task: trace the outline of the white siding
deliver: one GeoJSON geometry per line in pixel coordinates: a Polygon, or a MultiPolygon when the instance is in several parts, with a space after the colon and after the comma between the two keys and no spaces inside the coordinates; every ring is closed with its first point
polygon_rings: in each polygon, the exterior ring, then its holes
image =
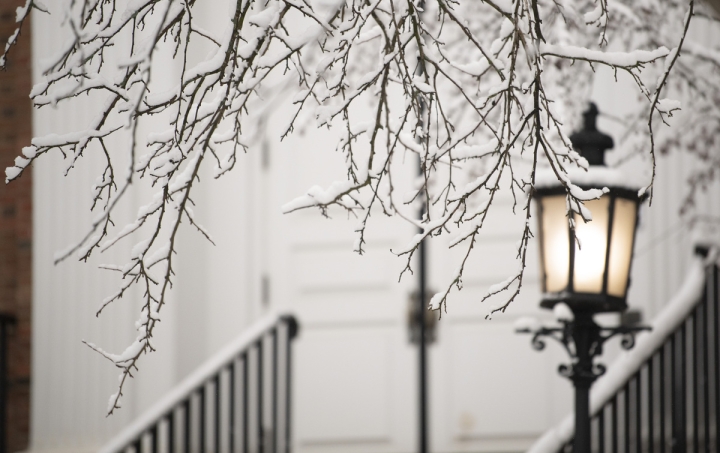
{"type": "MultiPolygon", "coordinates": [[[[407,302],[415,283],[409,275],[396,284],[405,259],[394,257],[388,249],[404,244],[412,232],[408,226],[378,217],[370,231],[367,256],[352,255],[353,225],[339,212],[331,222],[311,211],[282,216],[278,207],[315,184],[329,184],[341,162],[316,133],[310,133],[281,143],[270,142],[241,158],[232,174],[216,182],[207,174],[195,196],[197,217],[210,230],[218,246],[213,247],[188,227],[181,234],[176,284],[157,334],[158,351],[142,361],[139,375],[127,389],[123,408],[110,418],[103,417],[107,399],[115,390],[117,369],[81,343],[82,338],[116,352],[132,340],[137,299],[129,297],[113,305],[99,318],[93,317],[97,305],[118,283],[115,276],[95,268],[97,263],[122,261],[132,243],[127,243],[85,265],[72,260],[53,267],[52,255],[83,234],[90,220],[88,191],[95,176],[92,160],[80,163],[69,178],[63,178],[59,153],[40,160],[34,167],[34,190],[32,450],[93,451],[207,357],[271,307],[298,312],[302,326],[296,354],[296,442],[300,452],[403,452],[415,449],[416,407],[416,351],[407,341],[407,302]],[[266,277],[270,290],[263,301],[261,280],[266,277]],[[269,169],[263,166],[263,152],[269,160],[269,169]]],[[[540,311],[536,249],[531,250],[523,295],[506,313],[485,321],[479,299],[491,284],[504,280],[515,267],[512,257],[520,220],[497,210],[464,282],[465,290],[454,295],[439,325],[438,342],[430,347],[431,441],[434,451],[519,451],[571,409],[570,383],[556,375],[557,363],[567,361],[560,349],[551,345],[541,354],[531,349],[528,337],[513,334],[513,320],[522,315],[550,316],[540,311]]],[[[644,212],[638,238],[629,303],[651,318],[679,286],[690,252],[690,233],[677,214],[689,165],[678,155],[660,159],[654,206],[644,212]]],[[[48,108],[35,114],[35,135],[79,128],[86,124],[91,98],[67,115],[48,108]]],[[[44,14],[33,16],[34,62],[41,62],[62,39],[44,14]]],[[[436,289],[446,282],[448,268],[454,267],[441,236],[430,247],[431,286],[436,289]]],[[[622,96],[602,86],[594,93],[601,111],[622,111],[622,96]]],[[[716,183],[702,202],[710,216],[720,217],[720,192],[716,183]]],[[[613,124],[601,118],[599,128],[612,132],[613,124]]],[[[130,198],[138,203],[145,189],[139,188],[130,198]]],[[[133,215],[137,207],[127,203],[125,215],[133,215]]]]}

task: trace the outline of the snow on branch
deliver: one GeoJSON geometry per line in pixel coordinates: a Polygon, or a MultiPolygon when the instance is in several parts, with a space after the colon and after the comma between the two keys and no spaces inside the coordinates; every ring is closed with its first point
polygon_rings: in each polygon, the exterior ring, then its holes
{"type": "Polygon", "coordinates": [[[23,27],[30,12],[33,9],[46,13],[48,13],[47,8],[40,2],[36,0],[26,0],[25,6],[17,7],[16,12],[16,17],[15,21],[18,25],[6,42],[4,48],[2,55],[0,55],[0,69],[5,70],[6,68],[8,54],[9,54],[12,47],[15,46],[22,31],[23,27]]]}
{"type": "MultiPolygon", "coordinates": [[[[629,133],[644,137],[644,153],[655,154],[654,111],[664,120],[681,106],[662,92],[710,93],[698,106],[707,109],[717,131],[717,101],[720,88],[718,49],[685,41],[693,14],[693,1],[574,0],[561,2],[538,0],[496,0],[481,2],[394,0],[319,2],[308,0],[229,0],[230,11],[212,32],[199,26],[196,16],[208,3],[191,0],[65,0],[49,9],[32,0],[17,11],[20,28],[31,9],[51,13],[68,28],[70,39],[61,46],[30,95],[37,107],[70,105],[81,95],[103,97],[90,124],[80,131],[62,131],[35,139],[6,171],[6,182],[19,178],[34,160],[55,151],[67,158],[64,173],[69,176],[78,161],[92,154],[105,162],[90,193],[94,217],[82,239],[57,255],[59,261],[76,255],[81,261],[131,238],[136,243],[127,262],[103,266],[118,273],[120,287],[101,303],[100,310],[137,289],[143,297],[135,341],[120,355],[87,343],[121,370],[120,386],[109,403],[109,414],[119,407],[125,381],[132,376],[142,355],[153,351],[152,337],[173,280],[173,258],[177,249],[177,234],[183,221],[211,241],[211,235],[193,213],[191,194],[202,168],[209,167],[217,178],[232,170],[239,154],[253,149],[267,106],[276,102],[293,112],[281,135],[289,135],[307,119],[340,131],[335,148],[345,159],[344,175],[324,189],[317,185],[282,207],[285,212],[317,207],[324,215],[335,206],[359,218],[355,250],[361,254],[372,212],[403,218],[421,230],[398,253],[411,273],[414,254],[422,241],[449,233],[451,248],[463,249],[454,274],[430,304],[432,309],[446,308],[453,288],[461,289],[463,275],[500,193],[510,195],[512,210],[523,218],[516,250],[517,271],[491,288],[483,300],[496,298],[487,313],[503,312],[521,292],[533,222],[530,213],[538,168],[548,168],[565,190],[570,218],[573,211],[590,220],[583,203],[600,195],[601,190],[581,191],[569,173],[587,168],[587,162],[572,149],[568,136],[570,124],[585,108],[598,64],[628,74],[638,90],[634,113],[643,121],[627,121],[629,133]],[[119,203],[139,179],[150,182],[154,192],[128,224],[115,226],[119,203]],[[175,79],[161,81],[154,70],[172,58],[180,64],[175,79]],[[279,80],[296,92],[276,100],[266,86],[279,80]],[[163,124],[148,136],[141,136],[139,126],[152,117],[163,124]],[[199,39],[214,50],[200,60],[190,44],[199,39]],[[419,164],[420,176],[406,184],[408,168],[419,164]],[[694,73],[692,61],[698,61],[715,76],[694,73]],[[424,217],[417,217],[419,203],[427,207],[424,217]]],[[[16,43],[19,30],[9,39],[5,53],[16,43]]]]}

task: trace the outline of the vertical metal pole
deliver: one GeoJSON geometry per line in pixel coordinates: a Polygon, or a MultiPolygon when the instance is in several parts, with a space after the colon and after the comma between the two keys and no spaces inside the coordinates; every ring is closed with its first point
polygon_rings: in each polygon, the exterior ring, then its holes
{"type": "Polygon", "coordinates": [[[589,405],[589,398],[590,382],[585,379],[574,379],[575,393],[575,423],[576,429],[573,447],[573,453],[590,453],[590,428],[589,405]]]}
{"type": "Polygon", "coordinates": [[[419,453],[428,453],[427,412],[427,353],[425,313],[428,308],[426,304],[426,246],[425,241],[421,241],[419,248],[419,292],[418,302],[419,306],[416,312],[419,319],[417,320],[419,327],[419,453]]]}
{"type": "MultiPolygon", "coordinates": [[[[419,327],[419,440],[418,449],[419,453],[428,453],[428,424],[427,415],[428,411],[427,370],[427,350],[426,335],[425,312],[429,309],[426,305],[427,297],[426,293],[427,285],[427,277],[426,270],[427,254],[426,241],[423,240],[419,245],[418,252],[418,267],[419,281],[418,296],[417,323],[419,327]]],[[[425,126],[423,117],[426,109],[424,99],[419,98],[420,114],[419,123],[425,126]]],[[[424,61],[419,61],[417,72],[421,76],[425,74],[424,61]]],[[[428,208],[423,202],[420,209],[420,216],[421,222],[428,208]]],[[[423,176],[422,156],[419,156],[419,175],[423,176]]],[[[420,0],[418,4],[422,11],[424,7],[424,0],[420,0]]]]}
{"type": "Polygon", "coordinates": [[[590,348],[592,344],[592,338],[596,335],[598,327],[594,322],[590,313],[581,313],[576,313],[572,328],[572,333],[577,355],[577,361],[573,367],[572,381],[575,388],[575,435],[573,445],[573,453],[590,453],[591,443],[591,425],[589,401],[589,394],[590,388],[595,378],[592,367],[592,358],[590,354],[590,348]]]}

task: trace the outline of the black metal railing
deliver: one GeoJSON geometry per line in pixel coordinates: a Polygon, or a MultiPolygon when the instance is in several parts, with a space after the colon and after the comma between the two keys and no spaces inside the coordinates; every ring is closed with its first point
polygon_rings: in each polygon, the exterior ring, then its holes
{"type": "Polygon", "coordinates": [[[0,453],[5,453],[7,450],[7,423],[8,389],[9,385],[8,372],[8,339],[10,326],[14,325],[16,321],[15,316],[4,314],[0,314],[0,453]]]}
{"type": "MultiPolygon", "coordinates": [[[[720,324],[719,271],[716,263],[706,267],[705,282],[703,293],[697,304],[639,368],[594,414],[592,420],[592,453],[717,453],[720,449],[717,436],[720,431],[720,324]]],[[[572,451],[572,439],[558,451],[564,453],[572,451]]]]}
{"type": "Polygon", "coordinates": [[[123,453],[219,453],[223,452],[262,453],[287,453],[291,451],[291,343],[298,333],[298,323],[293,316],[282,316],[269,320],[261,321],[259,326],[225,350],[184,381],[165,398],[104,448],[102,452],[123,453]]]}

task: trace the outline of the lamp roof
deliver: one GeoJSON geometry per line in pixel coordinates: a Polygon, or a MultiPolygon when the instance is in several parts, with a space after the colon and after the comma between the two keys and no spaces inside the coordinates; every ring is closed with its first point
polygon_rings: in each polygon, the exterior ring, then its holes
{"type": "MultiPolygon", "coordinates": [[[[599,111],[596,105],[591,102],[583,115],[584,120],[582,129],[572,134],[570,140],[575,150],[586,159],[589,165],[588,169],[576,167],[567,168],[567,174],[560,177],[567,182],[585,189],[594,188],[622,189],[630,191],[638,191],[645,186],[642,175],[635,173],[629,175],[616,168],[609,168],[604,165],[604,152],[614,147],[614,143],[612,137],[598,130],[596,122],[599,111]]],[[[554,171],[546,167],[537,169],[535,181],[535,189],[545,190],[559,188],[561,185],[554,171]]]]}
{"type": "Polygon", "coordinates": [[[589,164],[593,166],[598,165],[600,166],[605,165],[604,160],[604,153],[615,146],[612,137],[602,132],[597,129],[596,121],[599,111],[597,107],[594,103],[590,103],[588,108],[583,114],[583,129],[570,135],[570,140],[575,150],[587,160],[589,164]]]}

